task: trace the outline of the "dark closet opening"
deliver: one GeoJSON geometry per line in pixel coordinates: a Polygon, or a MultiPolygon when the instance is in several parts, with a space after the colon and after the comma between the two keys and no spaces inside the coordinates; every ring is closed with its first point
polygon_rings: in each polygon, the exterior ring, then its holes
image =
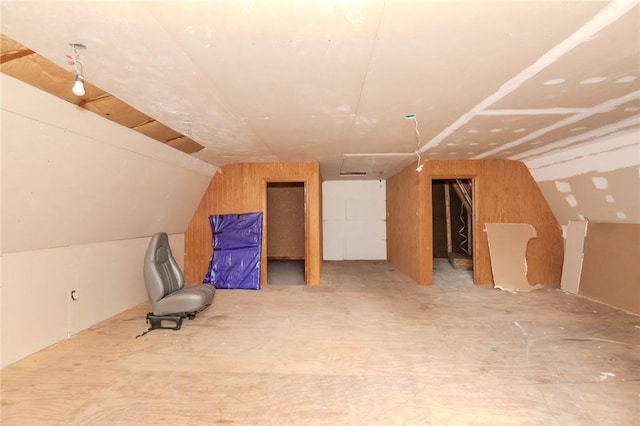
{"type": "Polygon", "coordinates": [[[305,182],[267,182],[266,199],[266,232],[267,242],[266,246],[267,266],[267,284],[305,284],[305,182]]]}
{"type": "Polygon", "coordinates": [[[472,218],[473,199],[472,194],[472,179],[449,179],[447,180],[432,180],[433,253],[434,259],[439,258],[448,259],[454,269],[465,270],[473,270],[473,236],[472,231],[473,227],[472,218]]]}

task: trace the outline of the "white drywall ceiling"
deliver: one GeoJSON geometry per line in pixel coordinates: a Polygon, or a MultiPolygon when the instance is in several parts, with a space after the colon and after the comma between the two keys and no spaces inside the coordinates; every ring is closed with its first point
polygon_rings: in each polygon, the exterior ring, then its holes
{"type": "Polygon", "coordinates": [[[526,161],[532,156],[579,147],[603,136],[597,129],[640,131],[640,13],[637,1],[598,2],[554,1],[471,2],[333,1],[115,2],[1,2],[1,32],[66,69],[69,42],[85,43],[89,49],[81,52],[86,80],[207,148],[192,155],[218,166],[233,162],[260,161],[320,161],[324,180],[340,179],[340,172],[367,171],[365,178],[387,178],[416,159],[415,150],[425,159],[512,158],[526,161]],[[414,121],[403,118],[408,113],[417,114],[419,136],[416,141],[414,121]]]}

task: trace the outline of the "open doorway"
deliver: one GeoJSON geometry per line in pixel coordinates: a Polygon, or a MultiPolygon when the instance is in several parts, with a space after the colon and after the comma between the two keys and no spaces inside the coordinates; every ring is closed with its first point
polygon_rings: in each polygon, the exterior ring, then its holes
{"type": "Polygon", "coordinates": [[[266,182],[266,232],[267,284],[280,284],[305,285],[305,239],[306,235],[305,220],[305,182],[266,182]]]}
{"type": "Polygon", "coordinates": [[[472,179],[455,179],[437,180],[433,179],[432,183],[433,259],[447,259],[453,269],[468,271],[473,271],[473,212],[472,179]]]}

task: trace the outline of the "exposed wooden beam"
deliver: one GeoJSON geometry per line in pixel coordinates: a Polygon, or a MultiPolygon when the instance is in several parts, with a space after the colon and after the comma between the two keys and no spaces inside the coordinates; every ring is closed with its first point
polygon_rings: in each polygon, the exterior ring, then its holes
{"type": "Polygon", "coordinates": [[[156,121],[156,120],[151,118],[139,124],[132,127],[131,128],[132,130],[136,130],[143,126],[156,121]]]}
{"type": "Polygon", "coordinates": [[[113,95],[110,94],[106,92],[98,96],[88,99],[82,99],[82,102],[78,105],[83,106],[92,102],[94,102],[102,100],[109,98],[113,98],[113,95]]]}
{"type": "Polygon", "coordinates": [[[20,50],[2,54],[0,57],[0,64],[4,64],[4,63],[24,57],[35,53],[35,52],[29,49],[25,49],[27,50],[20,50]]]}
{"type": "Polygon", "coordinates": [[[468,202],[458,184],[452,184],[452,187],[462,202],[464,206],[468,211],[472,211],[472,207],[468,202]]]}
{"type": "Polygon", "coordinates": [[[183,135],[179,135],[179,136],[172,138],[169,139],[164,142],[165,144],[169,144],[174,141],[181,139],[186,137],[183,135]]]}

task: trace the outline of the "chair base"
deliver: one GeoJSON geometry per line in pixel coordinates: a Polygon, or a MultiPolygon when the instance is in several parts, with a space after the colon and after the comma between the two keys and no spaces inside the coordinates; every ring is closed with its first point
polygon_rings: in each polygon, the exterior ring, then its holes
{"type": "Polygon", "coordinates": [[[163,329],[180,330],[184,318],[191,320],[195,319],[197,313],[201,312],[211,305],[207,304],[199,310],[194,312],[187,312],[163,315],[156,315],[151,312],[147,313],[146,317],[146,321],[149,325],[149,329],[135,337],[137,338],[143,336],[149,332],[156,329],[163,329]]]}
{"type": "Polygon", "coordinates": [[[183,318],[186,316],[183,314],[161,315],[155,315],[150,311],[146,316],[146,320],[149,325],[149,331],[157,329],[165,329],[180,330],[182,324],[183,318]]]}

